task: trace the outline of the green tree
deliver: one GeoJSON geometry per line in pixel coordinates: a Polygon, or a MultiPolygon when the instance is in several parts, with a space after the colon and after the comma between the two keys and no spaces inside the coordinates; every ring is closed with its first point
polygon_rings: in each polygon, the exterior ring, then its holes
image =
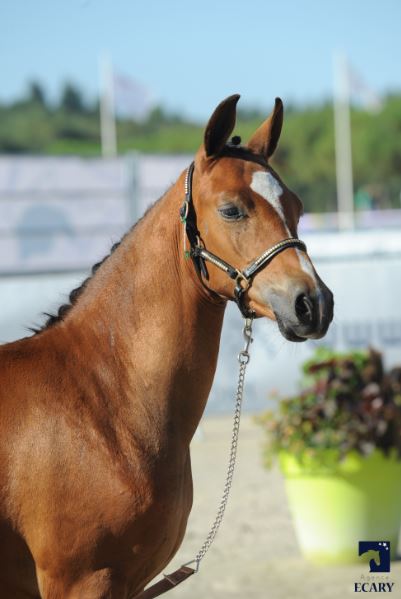
{"type": "Polygon", "coordinates": [[[74,85],[70,83],[66,83],[62,91],[60,105],[61,108],[67,112],[72,113],[81,114],[85,113],[85,105],[81,91],[74,85]]]}
{"type": "Polygon", "coordinates": [[[31,81],[29,85],[28,102],[42,107],[47,110],[47,104],[46,95],[43,86],[39,82],[35,81],[31,81]]]}

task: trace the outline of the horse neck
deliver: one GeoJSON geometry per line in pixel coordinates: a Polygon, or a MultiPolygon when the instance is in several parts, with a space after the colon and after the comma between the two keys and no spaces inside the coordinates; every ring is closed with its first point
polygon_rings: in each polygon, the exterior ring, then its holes
{"type": "Polygon", "coordinates": [[[163,432],[174,430],[184,442],[189,443],[201,417],[211,388],[216,366],[225,302],[216,303],[199,281],[191,261],[185,260],[183,249],[183,230],[179,220],[179,209],[182,199],[184,184],[182,175],[175,185],[147,214],[125,238],[119,247],[103,265],[90,282],[81,299],[65,321],[65,327],[81,353],[85,344],[91,358],[91,370],[108,371],[109,385],[116,387],[113,400],[117,402],[129,402],[129,408],[124,417],[129,419],[131,414],[146,413],[148,419],[163,432]]]}

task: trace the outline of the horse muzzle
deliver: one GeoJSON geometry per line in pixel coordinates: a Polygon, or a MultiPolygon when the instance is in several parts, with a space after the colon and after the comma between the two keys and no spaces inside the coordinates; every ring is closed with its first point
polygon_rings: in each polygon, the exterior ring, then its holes
{"type": "Polygon", "coordinates": [[[321,280],[318,284],[312,291],[305,286],[299,285],[286,292],[270,290],[267,294],[268,303],[275,315],[279,329],[283,336],[288,340],[298,342],[304,341],[308,339],[320,339],[325,335],[333,318],[333,311],[334,305],[333,294],[321,280]]]}

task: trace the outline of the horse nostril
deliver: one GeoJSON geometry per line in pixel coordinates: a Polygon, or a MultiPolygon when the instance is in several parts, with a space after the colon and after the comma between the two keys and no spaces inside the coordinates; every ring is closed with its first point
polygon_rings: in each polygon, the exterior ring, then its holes
{"type": "Polygon", "coordinates": [[[314,319],[314,304],[312,299],[303,293],[296,298],[295,305],[295,311],[298,318],[301,324],[308,325],[312,323],[314,319]]]}

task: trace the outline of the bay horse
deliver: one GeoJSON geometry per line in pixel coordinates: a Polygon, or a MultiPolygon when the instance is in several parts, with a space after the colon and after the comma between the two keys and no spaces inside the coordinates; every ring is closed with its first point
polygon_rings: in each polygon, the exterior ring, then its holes
{"type": "MultiPolygon", "coordinates": [[[[168,564],[182,542],[192,501],[192,484],[189,445],[204,410],[215,372],[224,312],[227,301],[234,298],[234,281],[221,268],[194,255],[187,261],[183,247],[187,232],[179,217],[187,175],[184,171],[177,181],[116,246],[106,260],[94,267],[92,276],[70,294],[70,300],[32,336],[0,346],[0,599],[132,599],[168,564]]],[[[299,198],[289,190],[268,162],[279,140],[283,119],[283,104],[277,98],[273,112],[244,146],[229,140],[235,125],[237,94],[218,104],[206,127],[203,142],[195,157],[191,183],[192,219],[197,245],[239,268],[284,239],[297,239],[297,224],[303,209],[299,198]]],[[[333,316],[333,296],[318,276],[303,246],[294,242],[256,273],[250,286],[242,286],[242,309],[277,321],[282,335],[292,341],[323,337],[333,316]]]]}

